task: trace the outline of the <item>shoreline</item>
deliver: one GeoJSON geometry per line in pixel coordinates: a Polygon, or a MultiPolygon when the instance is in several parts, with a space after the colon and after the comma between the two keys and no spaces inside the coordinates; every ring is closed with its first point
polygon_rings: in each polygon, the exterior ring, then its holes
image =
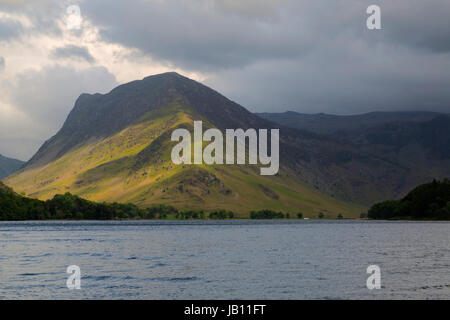
{"type": "Polygon", "coordinates": [[[45,219],[37,220],[33,219],[27,220],[0,220],[0,223],[5,222],[73,222],[90,222],[125,221],[129,222],[134,221],[134,222],[143,221],[180,221],[178,222],[187,221],[286,221],[284,222],[295,221],[297,222],[302,221],[365,221],[388,222],[450,222],[450,220],[424,219],[371,219],[363,218],[365,219],[357,218],[331,219],[322,218],[324,219],[314,218],[303,219],[287,218],[261,219],[244,218],[222,219],[184,219],[168,218],[164,219],[157,218],[153,219],[45,219]]]}

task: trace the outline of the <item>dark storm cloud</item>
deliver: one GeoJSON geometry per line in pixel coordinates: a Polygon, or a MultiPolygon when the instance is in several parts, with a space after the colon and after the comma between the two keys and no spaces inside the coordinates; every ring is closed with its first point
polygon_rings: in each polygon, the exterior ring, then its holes
{"type": "MultiPolygon", "coordinates": [[[[373,0],[330,0],[326,1],[260,0],[173,0],[125,1],[98,0],[79,2],[83,18],[99,28],[101,37],[105,40],[138,49],[158,62],[184,70],[204,72],[208,75],[207,83],[231,98],[254,111],[282,111],[289,109],[307,112],[358,113],[376,110],[395,110],[416,109],[445,111],[450,105],[448,89],[450,85],[450,1],[446,0],[379,0],[375,3],[381,7],[382,30],[371,31],[366,28],[367,6],[374,4],[373,0]]],[[[70,2],[30,1],[21,0],[27,5],[14,7],[15,12],[26,13],[41,32],[52,32],[55,19],[63,14],[70,2]]],[[[60,56],[82,57],[90,59],[86,52],[66,49],[55,53],[60,56]]]]}
{"type": "Polygon", "coordinates": [[[253,111],[263,111],[282,112],[288,110],[295,110],[308,113],[317,113],[321,112],[345,114],[354,114],[377,110],[387,111],[404,110],[424,110],[449,112],[450,91],[447,89],[450,84],[450,75],[441,68],[449,63],[442,58],[423,67],[418,67],[416,58],[409,56],[406,52],[397,59],[392,60],[385,64],[371,62],[364,59],[348,61],[336,66],[332,61],[327,62],[317,55],[313,55],[299,61],[276,61],[269,63],[256,64],[248,67],[244,73],[238,70],[230,70],[209,78],[206,82],[209,86],[223,88],[222,93],[253,111]],[[350,72],[352,68],[358,68],[360,73],[350,72]],[[318,65],[318,60],[323,61],[318,65]]]}
{"type": "Polygon", "coordinates": [[[200,71],[215,71],[226,68],[241,67],[262,59],[290,59],[303,55],[308,51],[308,47],[304,45],[309,37],[302,29],[297,27],[302,25],[291,19],[282,18],[284,7],[273,6],[273,12],[267,12],[261,17],[256,16],[251,18],[246,15],[237,14],[230,8],[224,11],[222,6],[214,5],[214,1],[135,1],[131,4],[127,2],[101,0],[93,2],[85,2],[82,7],[85,11],[86,16],[101,27],[103,37],[111,41],[119,42],[127,46],[136,47],[156,58],[179,67],[200,71]]]}
{"type": "Polygon", "coordinates": [[[450,52],[450,1],[442,0],[423,1],[421,0],[412,0],[408,1],[382,1],[382,7],[384,10],[384,22],[389,40],[393,42],[409,46],[413,49],[422,49],[438,53],[450,52]]]}
{"type": "Polygon", "coordinates": [[[50,53],[51,57],[53,57],[59,59],[68,59],[66,58],[73,59],[84,60],[90,63],[96,62],[94,58],[86,47],[82,47],[74,45],[67,45],[63,47],[56,48],[50,53]]]}
{"type": "MultiPolygon", "coordinates": [[[[377,110],[415,110],[450,111],[450,1],[446,0],[322,0],[244,0],[80,0],[76,1],[38,0],[0,0],[0,44],[7,48],[9,41],[24,44],[23,48],[28,48],[34,35],[44,35],[63,40],[61,27],[69,5],[79,4],[84,22],[99,29],[101,40],[138,49],[124,59],[142,64],[141,56],[148,56],[154,62],[182,70],[202,73],[207,76],[205,83],[253,111],[284,111],[289,109],[304,112],[322,112],[342,114],[360,113],[377,110]],[[367,6],[377,3],[381,8],[382,30],[371,31],[366,28],[367,6]]],[[[8,118],[0,116],[0,151],[25,159],[59,128],[81,92],[105,92],[117,85],[115,78],[106,68],[101,67],[79,70],[56,65],[74,59],[95,62],[88,49],[75,41],[72,45],[59,47],[43,54],[53,57],[52,66],[33,66],[33,71],[24,72],[4,80],[0,84],[8,100],[1,106],[2,110],[16,109],[17,113],[10,111],[8,118]],[[17,151],[17,145],[24,147],[17,151]]],[[[1,53],[8,61],[8,71],[14,73],[14,56],[21,52],[1,53]]],[[[98,65],[109,66],[108,61],[100,55],[96,56],[98,65]]],[[[83,29],[71,33],[74,38],[83,36],[83,29]]],[[[4,66],[4,60],[0,59],[0,71],[4,66]]]]}
{"type": "Polygon", "coordinates": [[[370,42],[376,38],[386,44],[420,47],[434,51],[447,51],[450,47],[450,20],[448,16],[450,9],[450,2],[445,0],[435,0],[430,2],[419,0],[385,1],[377,1],[382,11],[383,30],[380,35],[371,35],[365,27],[366,17],[366,8],[374,2],[367,0],[290,1],[286,0],[259,1],[249,0],[245,1],[227,0],[205,1],[136,1],[128,2],[99,0],[92,2],[85,2],[82,6],[86,15],[102,27],[102,33],[105,38],[139,48],[155,57],[173,62],[182,67],[217,69],[225,67],[241,67],[257,61],[271,59],[290,59],[300,57],[313,48],[320,48],[321,44],[340,36],[343,44],[354,41],[370,42]]]}
{"type": "Polygon", "coordinates": [[[253,0],[243,1],[224,0],[210,1],[146,1],[126,2],[100,0],[81,4],[88,18],[100,26],[105,39],[138,48],[147,54],[181,68],[196,71],[205,71],[211,75],[206,82],[252,110],[283,111],[287,108],[307,112],[355,113],[377,110],[416,109],[445,111],[450,105],[450,96],[447,89],[450,85],[450,18],[450,1],[444,0],[425,1],[419,0],[377,1],[382,13],[382,30],[371,31],[366,28],[366,8],[374,2],[366,0],[303,1],[275,0],[262,2],[253,0]]]}

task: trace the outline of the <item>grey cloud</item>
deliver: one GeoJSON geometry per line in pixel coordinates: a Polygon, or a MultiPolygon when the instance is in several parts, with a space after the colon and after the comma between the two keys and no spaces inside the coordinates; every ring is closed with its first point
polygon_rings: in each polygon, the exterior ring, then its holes
{"type": "Polygon", "coordinates": [[[193,70],[208,71],[216,71],[222,69],[245,66],[262,59],[289,59],[303,55],[308,51],[307,42],[309,36],[301,26],[296,23],[298,19],[282,19],[276,14],[270,19],[263,21],[248,20],[246,16],[229,14],[220,7],[209,5],[213,2],[203,0],[187,2],[173,1],[175,0],[146,2],[136,1],[132,3],[124,2],[100,0],[95,2],[85,2],[82,6],[86,17],[101,27],[102,36],[111,41],[138,48],[153,57],[176,66],[193,70]]]}
{"type": "Polygon", "coordinates": [[[289,107],[301,111],[343,113],[372,111],[378,109],[446,109],[450,104],[450,99],[443,88],[448,84],[449,71],[450,21],[447,16],[450,11],[450,2],[443,0],[427,2],[421,0],[377,1],[381,8],[383,31],[369,31],[366,27],[366,8],[374,2],[370,0],[296,1],[245,1],[217,0],[213,6],[207,1],[165,1],[124,3],[101,0],[83,3],[82,8],[89,19],[101,27],[103,38],[141,49],[144,53],[175,66],[195,71],[205,71],[211,75],[208,82],[224,93],[228,93],[239,102],[256,110],[277,110],[289,107]]]}
{"type": "Polygon", "coordinates": [[[48,127],[54,129],[61,126],[72,107],[77,97],[84,92],[88,93],[103,92],[111,90],[117,83],[113,75],[108,72],[104,67],[94,67],[84,70],[78,71],[71,68],[59,66],[45,68],[43,71],[31,71],[19,76],[17,82],[12,88],[12,99],[15,105],[38,122],[43,123],[48,127]]]}
{"type": "MultiPolygon", "coordinates": [[[[264,1],[203,0],[127,1],[98,0],[79,2],[84,19],[99,27],[101,37],[105,40],[138,49],[158,62],[186,70],[204,72],[209,75],[207,83],[253,111],[282,111],[289,109],[307,112],[356,113],[377,110],[396,110],[415,109],[449,111],[450,97],[447,89],[450,83],[450,20],[447,16],[450,11],[450,2],[446,0],[380,0],[376,2],[381,8],[383,30],[369,31],[366,27],[366,8],[375,2],[371,0],[339,0],[317,1],[272,0],[264,1]]],[[[64,5],[49,6],[48,1],[41,5],[28,4],[23,12],[33,17],[38,30],[52,30],[51,23],[64,13],[64,5]]]]}
{"type": "Polygon", "coordinates": [[[15,14],[26,16],[31,23],[31,27],[22,25],[19,21],[8,18],[3,18],[0,22],[0,41],[2,38],[2,27],[3,29],[3,36],[9,39],[15,37],[40,33],[56,36],[61,34],[61,31],[58,25],[58,23],[65,13],[65,8],[68,6],[64,2],[55,0],[0,0],[0,12],[15,14]]]}
{"type": "Polygon", "coordinates": [[[291,61],[277,61],[256,63],[248,67],[244,71],[236,69],[216,74],[205,80],[207,84],[216,88],[230,98],[255,111],[282,112],[288,110],[293,110],[310,113],[324,112],[338,114],[349,114],[362,113],[377,110],[389,111],[402,110],[422,110],[450,112],[450,63],[449,56],[415,55],[405,48],[391,49],[385,48],[365,57],[364,52],[370,52],[374,49],[370,46],[361,48],[359,44],[347,44],[345,50],[333,50],[335,56],[339,63],[329,58],[326,51],[316,51],[304,58],[291,61]]]}
{"type": "Polygon", "coordinates": [[[102,67],[94,67],[79,71],[67,67],[57,66],[55,67],[47,67],[40,71],[30,71],[19,76],[16,82],[12,83],[8,82],[3,83],[2,87],[8,87],[10,94],[9,99],[14,106],[27,115],[31,122],[25,122],[5,123],[0,118],[0,130],[2,138],[0,142],[0,150],[7,154],[21,153],[16,155],[23,159],[31,156],[45,140],[54,135],[61,126],[72,108],[77,97],[82,93],[108,92],[118,84],[114,76],[102,67]],[[15,145],[9,141],[21,141],[15,145]],[[14,127],[14,130],[4,129],[14,127]],[[18,149],[17,145],[24,146],[18,149]]]}
{"type": "Polygon", "coordinates": [[[5,67],[5,60],[1,55],[0,58],[0,71],[1,73],[4,69],[5,67]]]}
{"type": "Polygon", "coordinates": [[[240,15],[247,17],[259,19],[264,19],[272,17],[276,14],[277,10],[283,7],[286,3],[291,2],[296,0],[267,0],[263,1],[259,0],[248,0],[244,1],[228,0],[216,0],[214,3],[216,8],[225,12],[240,15]]]}
{"type": "Polygon", "coordinates": [[[94,57],[89,52],[88,48],[74,45],[67,45],[63,47],[55,48],[50,54],[51,56],[58,59],[68,59],[66,58],[73,59],[83,60],[93,64],[95,61],[94,57]]]}
{"type": "Polygon", "coordinates": [[[424,1],[420,0],[400,1],[393,1],[383,0],[381,3],[383,23],[389,40],[395,43],[438,53],[450,52],[450,21],[449,17],[450,9],[450,2],[444,0],[424,1]]]}
{"type": "Polygon", "coordinates": [[[21,23],[12,19],[4,18],[0,21],[0,41],[4,41],[13,38],[17,37],[21,32],[23,28],[21,23]]]}
{"type": "MultiPolygon", "coordinates": [[[[407,0],[393,2],[381,0],[382,14],[384,29],[376,35],[370,34],[366,27],[366,8],[374,2],[370,0],[345,0],[312,1],[275,0],[261,1],[210,0],[180,1],[173,0],[144,2],[140,1],[126,2],[103,0],[83,2],[82,6],[84,14],[92,21],[101,27],[102,36],[111,41],[138,48],[155,58],[166,61],[178,67],[205,71],[216,72],[224,69],[241,68],[263,60],[296,59],[307,54],[314,48],[323,49],[322,45],[339,38],[344,46],[348,42],[368,42],[376,40],[393,45],[414,45],[413,41],[408,41],[416,35],[403,34],[416,18],[416,13],[407,0]]],[[[444,27],[449,23],[446,19],[439,27],[433,22],[422,23],[415,27],[416,31],[423,27],[422,36],[414,41],[426,44],[432,34],[436,39],[445,39],[450,29],[444,27]]],[[[432,5],[414,0],[432,22],[436,10],[429,9],[432,5]]],[[[435,0],[446,8],[445,0],[435,0]]]]}
{"type": "Polygon", "coordinates": [[[38,2],[42,4],[43,3],[48,2],[48,0],[1,0],[0,3],[0,8],[3,9],[23,8],[23,6],[29,5],[29,4],[38,2]]]}

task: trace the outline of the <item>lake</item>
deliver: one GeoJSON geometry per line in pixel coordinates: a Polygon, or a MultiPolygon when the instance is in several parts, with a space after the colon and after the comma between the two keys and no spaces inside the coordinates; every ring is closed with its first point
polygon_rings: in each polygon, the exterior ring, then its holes
{"type": "Polygon", "coordinates": [[[281,220],[267,221],[245,220],[207,221],[63,221],[0,222],[0,299],[450,299],[450,222],[416,222],[281,220]],[[69,265],[78,265],[81,271],[81,290],[69,290],[66,285],[67,276],[66,269],[69,265]],[[366,285],[368,265],[379,265],[381,272],[381,289],[369,290],[366,285]]]}

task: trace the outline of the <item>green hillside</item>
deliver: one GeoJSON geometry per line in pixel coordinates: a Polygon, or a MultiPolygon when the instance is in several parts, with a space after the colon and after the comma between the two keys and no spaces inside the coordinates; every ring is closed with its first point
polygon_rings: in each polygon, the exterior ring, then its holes
{"type": "Polygon", "coordinates": [[[89,141],[78,146],[57,159],[45,165],[23,170],[7,179],[7,183],[15,188],[18,192],[40,199],[50,199],[56,194],[72,193],[93,201],[130,202],[142,208],[158,204],[169,204],[181,209],[202,209],[207,210],[224,209],[231,210],[242,216],[247,216],[251,210],[268,209],[286,212],[302,212],[307,216],[315,217],[320,212],[324,212],[326,216],[335,217],[340,213],[350,217],[359,215],[363,208],[334,199],[290,178],[288,173],[282,171],[275,177],[260,176],[258,168],[247,165],[238,166],[218,165],[213,166],[201,165],[174,165],[170,158],[170,152],[174,144],[170,139],[170,134],[176,127],[192,127],[194,113],[174,103],[161,110],[147,112],[135,125],[128,127],[106,138],[89,141]]]}
{"type": "Polygon", "coordinates": [[[298,176],[298,171],[307,172],[299,164],[301,160],[300,147],[292,138],[319,149],[320,145],[306,139],[314,139],[323,144],[314,134],[291,132],[292,139],[281,138],[282,167],[276,176],[261,176],[258,166],[242,165],[174,165],[170,158],[171,149],[176,144],[169,139],[173,130],[181,127],[192,130],[193,120],[203,120],[204,127],[231,128],[271,128],[275,125],[256,116],[209,88],[174,73],[150,77],[117,87],[106,95],[81,95],[60,131],[45,143],[31,160],[18,172],[9,177],[5,182],[21,194],[44,200],[53,198],[57,194],[71,193],[92,201],[131,203],[143,208],[158,204],[172,205],[179,209],[232,210],[238,215],[246,217],[250,211],[266,209],[293,213],[302,212],[305,217],[316,217],[320,211],[332,219],[342,213],[346,217],[357,217],[365,207],[334,198],[315,188],[298,176]]]}

